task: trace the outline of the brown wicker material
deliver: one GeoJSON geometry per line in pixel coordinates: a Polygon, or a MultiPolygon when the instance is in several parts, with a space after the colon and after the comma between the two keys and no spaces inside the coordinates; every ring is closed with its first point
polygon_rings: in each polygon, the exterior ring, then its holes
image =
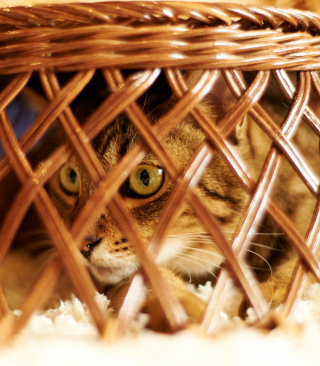
{"type": "Polygon", "coordinates": [[[164,239],[165,229],[182,201],[186,199],[194,211],[203,222],[229,264],[221,272],[202,324],[203,329],[208,332],[213,329],[231,276],[237,279],[261,321],[270,311],[262,296],[252,271],[245,265],[243,257],[247,235],[262,209],[266,211],[284,232],[303,260],[299,266],[282,314],[289,316],[309,270],[320,280],[320,270],[313,254],[317,248],[320,225],[320,201],[318,201],[306,238],[302,238],[300,234],[273,201],[265,198],[273,175],[281,159],[287,158],[315,198],[319,196],[319,177],[305,167],[304,158],[289,140],[300,116],[311,127],[315,134],[320,135],[320,122],[306,103],[312,85],[316,94],[320,97],[320,80],[317,72],[320,68],[320,16],[297,11],[224,4],[129,2],[91,4],[49,5],[0,9],[0,75],[15,74],[0,94],[0,138],[7,155],[0,160],[0,181],[13,169],[21,182],[21,186],[2,223],[0,238],[0,263],[4,258],[31,203],[44,218],[44,225],[61,256],[48,264],[23,306],[23,316],[15,321],[7,313],[8,307],[5,296],[1,289],[0,306],[2,320],[0,324],[2,340],[21,329],[35,309],[41,307],[50,296],[63,265],[82,299],[87,305],[102,336],[112,335],[113,323],[106,323],[93,297],[95,287],[87,271],[78,261],[78,248],[97,214],[107,205],[141,260],[143,279],[137,274],[119,314],[117,326],[121,334],[139,309],[146,279],[150,280],[173,331],[185,325],[184,311],[173,294],[169,293],[154,263],[153,259],[164,239]],[[157,155],[171,178],[178,181],[150,244],[144,241],[137,225],[127,211],[121,197],[117,192],[132,170],[151,149],[157,155]],[[243,214],[231,248],[215,221],[209,213],[192,187],[200,178],[200,174],[214,152],[214,148],[219,149],[229,162],[245,188],[252,196],[251,203],[243,214]],[[43,186],[68,159],[73,151],[77,152],[97,188],[93,200],[83,209],[69,232],[43,186]],[[226,139],[247,113],[274,142],[259,179],[256,183],[249,177],[226,144],[226,139]],[[144,140],[131,149],[107,177],[90,143],[93,138],[124,110],[144,140]],[[42,83],[44,96],[51,102],[37,118],[30,130],[17,142],[5,109],[29,81],[32,72],[37,72],[42,83]],[[161,145],[161,140],[190,113],[208,136],[184,172],[172,161],[161,145]],[[150,87],[158,75],[160,69],[164,69],[171,88],[178,98],[178,103],[152,127],[136,100],[150,87]],[[106,82],[113,91],[81,128],[69,105],[86,86],[97,68],[101,68],[106,82]],[[197,105],[210,88],[214,88],[217,69],[221,69],[230,89],[238,101],[227,113],[218,127],[211,124],[197,105]],[[265,90],[272,72],[292,105],[291,112],[280,128],[257,102],[265,90]],[[33,169],[25,155],[44,134],[57,118],[69,139],[39,166],[33,169]],[[188,92],[181,70],[200,69],[204,71],[197,84],[188,92]],[[243,83],[241,75],[242,71],[259,71],[249,88],[243,83]],[[57,72],[75,71],[71,80],[62,87],[58,83],[57,72]],[[124,79],[122,72],[126,69],[142,69],[138,77],[124,79]],[[296,71],[300,79],[296,91],[289,78],[286,71],[296,71]],[[136,306],[125,307],[127,302],[136,302],[136,306]]]}

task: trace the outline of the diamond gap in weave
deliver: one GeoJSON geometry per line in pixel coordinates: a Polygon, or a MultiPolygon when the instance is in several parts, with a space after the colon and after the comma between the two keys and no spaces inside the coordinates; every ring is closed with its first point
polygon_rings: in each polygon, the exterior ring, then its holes
{"type": "MultiPolygon", "coordinates": [[[[29,79],[31,75],[30,71],[29,73],[21,74],[13,78],[5,88],[1,91],[0,100],[1,104],[0,105],[0,110],[3,111],[10,104],[23,88],[25,86],[29,79]]],[[[0,178],[1,178],[8,172],[9,164],[5,167],[3,163],[4,162],[6,158],[2,159],[1,158],[0,167],[0,178]]]]}

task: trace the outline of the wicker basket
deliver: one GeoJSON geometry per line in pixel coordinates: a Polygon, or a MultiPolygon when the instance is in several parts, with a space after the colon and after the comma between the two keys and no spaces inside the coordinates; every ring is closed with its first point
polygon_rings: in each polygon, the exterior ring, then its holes
{"type": "MultiPolygon", "coordinates": [[[[247,236],[261,213],[265,211],[278,225],[302,258],[296,271],[282,314],[288,318],[309,270],[320,280],[320,270],[313,254],[316,250],[320,225],[320,200],[316,205],[305,239],[272,200],[265,198],[278,163],[283,157],[288,160],[312,194],[317,198],[319,193],[319,176],[306,168],[305,159],[291,141],[291,133],[301,117],[316,135],[320,135],[320,122],[307,103],[311,87],[317,99],[320,95],[320,81],[317,71],[320,67],[320,17],[315,14],[297,11],[223,4],[204,4],[165,2],[111,2],[91,4],[79,4],[8,8],[0,10],[0,71],[3,88],[0,95],[0,138],[6,154],[0,161],[0,181],[13,169],[21,184],[3,218],[0,239],[0,261],[4,259],[31,204],[44,219],[43,224],[61,256],[49,263],[22,306],[23,316],[14,322],[8,314],[8,307],[3,290],[0,297],[3,338],[21,329],[35,309],[42,306],[50,295],[64,266],[78,292],[89,308],[99,331],[103,336],[108,328],[98,307],[93,298],[95,287],[87,271],[79,262],[77,249],[95,217],[103,207],[107,206],[136,250],[141,262],[141,272],[154,288],[173,331],[184,326],[183,310],[175,298],[168,291],[153,261],[153,254],[158,251],[163,238],[159,234],[150,250],[146,250],[146,245],[139,234],[139,229],[126,210],[117,191],[133,168],[143,159],[149,149],[159,156],[172,179],[178,180],[176,201],[166,208],[167,213],[175,209],[185,198],[203,222],[226,258],[228,265],[221,272],[202,324],[203,329],[209,332],[213,327],[224,300],[225,289],[230,277],[234,277],[242,288],[260,320],[270,314],[257,287],[253,274],[240,258],[247,245],[247,236]],[[219,149],[252,197],[251,203],[243,214],[231,249],[215,221],[204,207],[190,183],[213,148],[219,149]],[[68,159],[73,151],[77,152],[93,181],[98,187],[91,204],[84,208],[69,232],[43,186],[68,159]],[[262,172],[256,183],[251,179],[228,147],[227,138],[247,113],[255,121],[274,143],[262,172]],[[134,147],[107,177],[89,142],[124,110],[144,140],[134,147]],[[208,137],[192,160],[186,172],[182,172],[161,147],[161,140],[190,112],[208,137]],[[18,142],[5,110],[36,73],[41,81],[43,94],[50,103],[18,142]],[[136,101],[152,85],[159,72],[162,68],[178,101],[174,108],[155,125],[151,126],[136,101]],[[223,77],[237,101],[229,110],[217,128],[208,122],[197,105],[214,83],[217,70],[221,70],[223,77]],[[111,92],[91,117],[80,125],[69,106],[90,81],[96,69],[101,69],[103,77],[111,92]],[[259,103],[271,74],[286,95],[291,115],[280,128],[259,103]],[[54,151],[40,166],[32,167],[26,156],[57,119],[62,126],[69,140],[54,151]],[[188,92],[181,70],[203,70],[202,76],[193,90],[188,92]],[[249,87],[243,82],[242,71],[258,71],[249,87]],[[74,74],[61,88],[57,76],[66,72],[74,74]],[[123,71],[140,69],[135,78],[125,78],[123,71]],[[288,76],[289,70],[299,81],[296,88],[288,76]]],[[[118,328],[123,330],[138,310],[137,306],[131,314],[124,305],[118,316],[118,328]]],[[[128,291],[136,292],[137,303],[144,287],[137,280],[128,291]]],[[[168,225],[170,215],[164,215],[159,228],[168,225]]]]}

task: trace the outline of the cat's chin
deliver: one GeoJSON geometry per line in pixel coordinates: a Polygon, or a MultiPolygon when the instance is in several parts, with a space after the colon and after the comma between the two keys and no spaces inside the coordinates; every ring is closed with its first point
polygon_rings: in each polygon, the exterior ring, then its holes
{"type": "Polygon", "coordinates": [[[136,271],[136,267],[132,264],[125,267],[110,267],[98,266],[91,264],[88,267],[93,277],[102,284],[115,284],[119,282],[125,278],[130,276],[131,275],[136,271]]]}

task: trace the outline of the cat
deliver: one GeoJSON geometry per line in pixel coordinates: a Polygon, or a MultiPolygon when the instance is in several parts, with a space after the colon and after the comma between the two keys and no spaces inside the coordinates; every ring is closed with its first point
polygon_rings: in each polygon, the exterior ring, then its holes
{"type": "MultiPolygon", "coordinates": [[[[224,259],[203,225],[188,205],[183,203],[157,258],[157,262],[168,283],[174,283],[174,291],[179,294],[180,301],[186,306],[191,303],[188,313],[195,322],[200,320],[206,306],[190,292],[185,290],[184,282],[178,279],[178,274],[185,282],[189,277],[195,282],[210,278],[213,282],[224,259]]],[[[98,284],[113,301],[113,305],[116,309],[120,307],[131,279],[139,264],[134,248],[122,233],[118,224],[106,208],[97,218],[86,238],[82,252],[85,264],[98,284]]],[[[134,169],[126,183],[120,188],[120,193],[129,211],[136,220],[146,240],[151,238],[174,186],[168,175],[155,155],[150,152],[141,163],[134,169]]],[[[213,159],[205,171],[196,190],[218,222],[227,239],[231,240],[240,218],[249,201],[249,197],[237,178],[220,154],[216,153],[213,159]]],[[[71,227],[78,214],[95,192],[95,188],[77,155],[73,155],[69,161],[49,183],[49,193],[64,220],[71,227]]],[[[106,129],[93,140],[92,145],[107,175],[128,151],[141,140],[139,134],[125,115],[121,115],[106,129]]],[[[229,141],[237,155],[244,158],[248,166],[256,166],[251,175],[257,175],[270,144],[247,117],[243,122],[238,124],[229,141]]],[[[164,139],[163,144],[180,167],[185,168],[193,155],[206,136],[190,115],[164,139]]],[[[256,247],[251,248],[250,266],[261,268],[262,274],[269,274],[268,262],[271,250],[277,240],[272,235],[257,240],[256,247]]],[[[276,306],[282,301],[292,273],[294,261],[286,261],[285,270],[280,270],[283,287],[275,291],[274,280],[264,281],[262,287],[269,300],[276,306]]],[[[152,113],[154,107],[148,98],[143,103],[148,118],[154,123],[176,103],[173,97],[157,106],[156,112],[152,113]]],[[[218,99],[212,94],[202,104],[202,108],[214,123],[218,124],[221,113],[218,99]]],[[[152,327],[158,329],[164,324],[163,316],[151,317],[152,327]]],[[[159,312],[153,311],[155,298],[151,296],[144,308],[151,314],[159,312]]],[[[192,85],[194,73],[188,76],[188,85],[192,85]]],[[[267,224],[269,230],[276,230],[273,224],[267,224]]],[[[280,275],[276,272],[273,279],[280,275]]],[[[276,194],[281,195],[281,190],[276,194]]]]}
{"type": "MultiPolygon", "coordinates": [[[[156,262],[163,276],[185,307],[192,321],[200,322],[206,307],[202,301],[186,288],[186,283],[189,279],[197,283],[209,279],[213,281],[225,260],[204,227],[187,203],[183,203],[159,253],[156,262]]],[[[117,222],[106,207],[97,217],[91,229],[87,234],[81,251],[84,263],[88,268],[99,289],[106,293],[115,309],[119,310],[131,279],[139,266],[139,262],[133,247],[123,234],[117,222]]],[[[141,164],[134,168],[129,178],[120,189],[120,194],[128,210],[137,222],[145,238],[151,238],[174,186],[173,182],[155,155],[150,151],[141,164]]],[[[240,218],[250,199],[249,195],[244,189],[235,174],[220,154],[216,152],[195,190],[217,221],[227,239],[231,240],[240,218]]],[[[49,182],[47,188],[51,198],[68,227],[71,228],[76,218],[95,191],[95,187],[78,157],[75,153],[49,182]]],[[[141,140],[138,132],[125,115],[121,114],[113,123],[104,130],[92,141],[92,145],[107,175],[135,144],[141,140]]],[[[262,289],[269,300],[275,305],[281,303],[290,280],[296,258],[288,261],[269,278],[269,263],[273,250],[277,250],[279,245],[278,236],[262,236],[251,247],[249,262],[251,266],[260,269],[267,279],[262,284],[262,289]],[[281,287],[276,280],[280,276],[281,287]]],[[[237,155],[245,159],[248,167],[253,166],[252,176],[257,177],[262,164],[271,143],[247,116],[243,121],[237,125],[229,141],[237,155]]],[[[205,134],[199,127],[192,117],[188,115],[163,141],[163,145],[180,167],[185,168],[197,149],[206,138],[205,134]]],[[[155,123],[177,102],[174,96],[160,98],[158,90],[143,97],[141,104],[151,123],[155,123]]],[[[150,328],[158,330],[167,330],[167,325],[156,298],[150,289],[144,309],[150,314],[150,328]]],[[[222,102],[213,91],[200,106],[213,122],[217,125],[223,114],[222,102]]],[[[82,102],[79,107],[75,106],[76,115],[80,118],[91,113],[90,101],[82,102]]],[[[278,229],[266,219],[266,233],[278,233],[278,229]]],[[[189,86],[193,85],[196,73],[192,73],[186,78],[189,86]]],[[[281,186],[275,195],[280,196],[289,188],[281,186]]],[[[282,177],[288,176],[286,167],[282,173],[282,177]]],[[[301,197],[307,197],[302,187],[301,197]]],[[[282,208],[288,213],[288,206],[282,208]]]]}
{"type": "MultiPolygon", "coordinates": [[[[189,309],[188,314],[194,320],[200,320],[206,306],[190,291],[186,291],[184,282],[178,279],[177,272],[182,278],[215,276],[216,269],[222,265],[223,258],[208,236],[206,229],[186,203],[179,210],[178,216],[170,230],[157,258],[157,262],[168,283],[173,284],[181,302],[189,309]],[[187,307],[191,302],[195,306],[187,307]]],[[[139,262],[133,247],[123,234],[109,211],[105,208],[96,219],[85,240],[85,245],[82,251],[85,263],[100,288],[108,287],[107,295],[113,300],[112,305],[116,309],[121,302],[117,285],[119,284],[124,295],[127,282],[139,266],[139,262]]],[[[175,184],[164,170],[160,161],[150,152],[141,163],[134,169],[129,178],[121,188],[120,193],[129,211],[137,222],[145,238],[150,240],[175,184]]],[[[215,216],[230,239],[241,214],[248,200],[248,196],[221,156],[217,153],[206,170],[196,190],[200,197],[205,200],[209,209],[215,216]]],[[[95,187],[77,156],[73,155],[67,164],[63,166],[48,184],[49,194],[63,219],[70,228],[78,214],[95,192],[95,187]]],[[[128,120],[125,115],[120,115],[113,123],[92,141],[92,145],[107,175],[117,163],[140,139],[139,133],[128,120]]],[[[206,136],[189,116],[164,139],[163,144],[165,148],[182,168],[186,167],[191,158],[206,136]]],[[[175,104],[174,97],[165,102],[152,113],[153,106],[149,97],[144,104],[145,112],[153,123],[175,104]]],[[[238,128],[232,139],[235,148],[244,155],[248,155],[250,148],[243,137],[246,132],[244,126],[238,128]]],[[[152,328],[158,327],[165,322],[151,318],[152,328]]],[[[151,302],[156,301],[152,295],[146,305],[150,312],[151,302]]],[[[214,110],[210,117],[216,119],[214,110]]]]}

